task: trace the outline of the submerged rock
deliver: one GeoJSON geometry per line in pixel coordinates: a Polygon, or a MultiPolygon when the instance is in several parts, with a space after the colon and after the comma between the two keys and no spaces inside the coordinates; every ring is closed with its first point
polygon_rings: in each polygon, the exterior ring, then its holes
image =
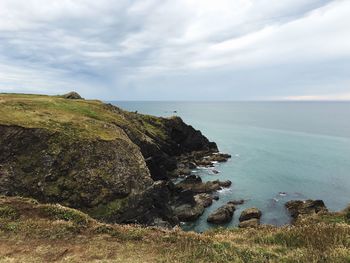
{"type": "Polygon", "coordinates": [[[232,204],[235,205],[240,205],[244,204],[245,201],[242,199],[238,200],[234,200],[227,202],[232,204]]]}
{"type": "Polygon", "coordinates": [[[243,211],[242,212],[239,219],[240,222],[248,220],[253,218],[260,219],[262,214],[260,210],[254,207],[252,208],[248,208],[243,211]]]}
{"type": "Polygon", "coordinates": [[[217,224],[227,223],[228,222],[232,220],[233,214],[235,210],[235,206],[232,204],[228,203],[220,207],[208,216],[207,221],[207,222],[217,224]]]}

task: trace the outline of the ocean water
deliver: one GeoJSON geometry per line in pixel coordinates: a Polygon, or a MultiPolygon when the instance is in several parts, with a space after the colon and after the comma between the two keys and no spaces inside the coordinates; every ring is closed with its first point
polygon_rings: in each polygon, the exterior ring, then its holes
{"type": "Polygon", "coordinates": [[[214,175],[209,169],[201,169],[193,172],[201,175],[204,181],[217,179],[224,180],[228,179],[233,182],[232,187],[219,192],[220,199],[214,202],[196,222],[183,224],[183,228],[200,232],[216,226],[207,223],[206,219],[209,213],[230,200],[239,199],[247,200],[245,204],[237,207],[233,220],[225,226],[236,226],[241,211],[246,208],[255,206],[263,211],[262,223],[281,225],[289,223],[291,219],[284,207],[284,203],[293,199],[323,199],[329,209],[334,211],[342,209],[350,202],[350,102],[127,102],[113,102],[112,103],[127,110],[160,116],[167,116],[174,115],[174,111],[187,123],[199,130],[212,141],[216,142],[221,152],[230,153],[233,157],[226,163],[217,165],[215,169],[219,170],[220,174],[214,175]]]}

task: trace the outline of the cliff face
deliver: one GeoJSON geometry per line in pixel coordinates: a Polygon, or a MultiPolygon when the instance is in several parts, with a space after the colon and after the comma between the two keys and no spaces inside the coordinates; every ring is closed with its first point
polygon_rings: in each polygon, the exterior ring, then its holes
{"type": "Polygon", "coordinates": [[[80,209],[101,220],[120,223],[135,222],[145,224],[168,224],[173,225],[178,222],[169,205],[169,200],[173,194],[167,180],[170,172],[177,167],[177,156],[195,151],[213,152],[218,150],[215,143],[211,143],[198,131],[187,125],[178,117],[167,119],[127,112],[113,106],[97,101],[71,100],[58,97],[27,95],[9,95],[0,95],[0,194],[33,197],[44,202],[57,202],[67,206],[80,209]]]}

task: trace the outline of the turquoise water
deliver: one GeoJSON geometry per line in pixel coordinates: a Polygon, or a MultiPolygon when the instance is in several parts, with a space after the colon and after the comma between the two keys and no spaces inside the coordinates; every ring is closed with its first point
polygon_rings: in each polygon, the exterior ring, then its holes
{"type": "Polygon", "coordinates": [[[204,215],[196,222],[183,225],[185,229],[203,231],[213,226],[206,222],[207,215],[216,208],[230,200],[237,199],[247,199],[248,201],[237,209],[233,220],[227,226],[237,225],[240,212],[245,208],[255,206],[263,211],[262,223],[281,225],[288,223],[290,219],[284,208],[283,204],[290,199],[323,199],[330,210],[339,210],[344,208],[350,201],[350,102],[113,102],[124,109],[160,116],[171,116],[176,109],[178,115],[187,123],[202,131],[209,139],[216,142],[222,152],[230,153],[233,157],[228,163],[217,165],[220,175],[213,175],[209,170],[197,170],[204,180],[228,179],[233,182],[232,188],[219,192],[220,199],[207,209],[204,215]],[[286,192],[287,196],[282,196],[278,192],[286,192]]]}

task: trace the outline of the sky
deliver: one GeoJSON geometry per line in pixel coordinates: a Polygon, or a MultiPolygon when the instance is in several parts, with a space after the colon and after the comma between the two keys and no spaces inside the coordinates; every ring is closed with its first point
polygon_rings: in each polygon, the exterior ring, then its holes
{"type": "Polygon", "coordinates": [[[350,0],[137,0],[0,0],[0,92],[14,92],[52,94],[61,94],[73,90],[79,92],[83,97],[107,100],[350,100],[350,0]]]}

